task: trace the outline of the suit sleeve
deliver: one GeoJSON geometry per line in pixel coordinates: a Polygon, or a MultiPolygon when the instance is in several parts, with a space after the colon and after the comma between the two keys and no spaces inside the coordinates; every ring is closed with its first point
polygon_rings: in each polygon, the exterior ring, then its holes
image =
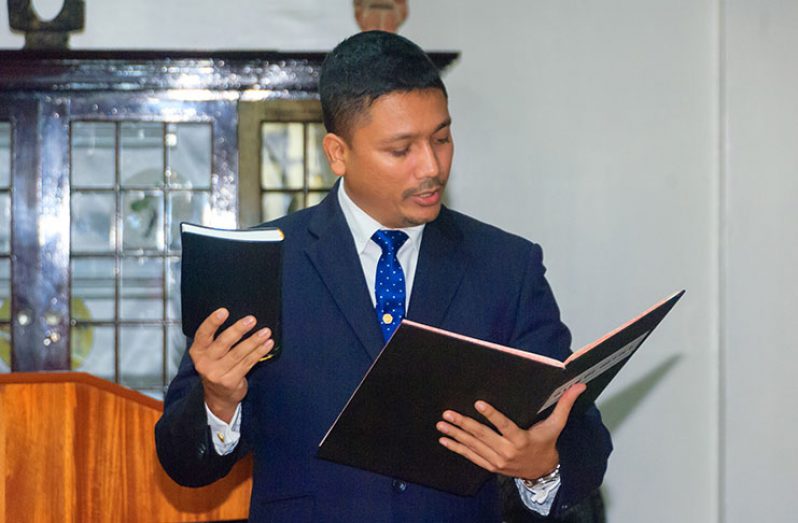
{"type": "MultiPolygon", "coordinates": [[[[595,405],[591,405],[583,414],[571,416],[558,441],[557,446],[560,457],[561,485],[551,512],[552,516],[559,517],[569,508],[584,500],[601,485],[606,470],[608,457],[612,450],[612,443],[608,432],[595,405]]],[[[516,325],[510,345],[563,360],[570,355],[571,334],[560,318],[560,312],[545,276],[545,268],[542,261],[542,249],[533,244],[518,300],[516,325]]]]}
{"type": "Polygon", "coordinates": [[[156,450],[162,466],[169,476],[180,485],[191,487],[197,487],[209,484],[227,475],[237,460],[244,456],[249,450],[243,433],[239,443],[231,454],[220,456],[214,449],[204,405],[204,393],[201,381],[193,366],[187,350],[181,362],[177,375],[170,384],[165,399],[164,412],[155,427],[156,450]]]}

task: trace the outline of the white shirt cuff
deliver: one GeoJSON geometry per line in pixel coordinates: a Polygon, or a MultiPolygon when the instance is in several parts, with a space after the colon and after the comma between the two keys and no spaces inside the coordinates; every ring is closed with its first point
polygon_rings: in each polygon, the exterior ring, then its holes
{"type": "Polygon", "coordinates": [[[559,472],[555,479],[538,486],[530,488],[525,485],[522,480],[515,478],[515,483],[522,501],[527,508],[534,511],[543,516],[547,516],[550,511],[557,493],[561,484],[559,472]]]}
{"type": "Polygon", "coordinates": [[[226,455],[231,453],[237,445],[240,438],[241,410],[241,404],[237,405],[234,415],[229,424],[220,419],[212,413],[207,404],[205,404],[208,425],[210,428],[215,451],[220,455],[226,455]]]}

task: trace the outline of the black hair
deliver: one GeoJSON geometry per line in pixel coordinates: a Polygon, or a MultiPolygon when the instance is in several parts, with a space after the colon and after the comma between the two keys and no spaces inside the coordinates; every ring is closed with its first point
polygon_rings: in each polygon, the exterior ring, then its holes
{"type": "Polygon", "coordinates": [[[319,88],[324,123],[327,131],[348,139],[353,122],[379,97],[394,92],[407,92],[420,89],[438,88],[448,96],[438,70],[424,51],[417,45],[404,37],[384,31],[367,31],[351,36],[336,46],[326,57],[321,68],[319,88]]]}

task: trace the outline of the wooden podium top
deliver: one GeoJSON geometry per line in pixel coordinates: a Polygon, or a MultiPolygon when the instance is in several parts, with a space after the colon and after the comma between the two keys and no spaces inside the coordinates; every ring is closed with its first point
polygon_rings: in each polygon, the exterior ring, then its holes
{"type": "Polygon", "coordinates": [[[163,411],[163,402],[150,397],[136,391],[84,372],[52,371],[46,372],[17,372],[0,374],[0,385],[7,384],[63,383],[78,383],[87,385],[154,409],[163,411]]]}
{"type": "Polygon", "coordinates": [[[226,478],[206,487],[195,489],[178,486],[166,475],[157,459],[154,440],[154,426],[164,408],[162,402],[118,385],[85,373],[71,372],[36,372],[0,374],[0,521],[76,521],[218,521],[247,519],[251,487],[251,458],[243,459],[226,478]]]}

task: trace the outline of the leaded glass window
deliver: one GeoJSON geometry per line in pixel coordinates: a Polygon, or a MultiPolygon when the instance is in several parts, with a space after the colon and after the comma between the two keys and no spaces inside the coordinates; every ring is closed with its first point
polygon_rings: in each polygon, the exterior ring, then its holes
{"type": "Polygon", "coordinates": [[[180,251],[179,222],[210,223],[212,129],[210,123],[194,123],[75,121],[71,127],[71,348],[73,369],[88,372],[158,396],[173,375],[185,347],[185,340],[180,331],[179,290],[180,251]]]}
{"type": "Polygon", "coordinates": [[[246,227],[277,218],[289,213],[315,204],[321,201],[335,182],[335,176],[331,171],[323,151],[322,140],[326,132],[321,120],[320,104],[314,100],[273,100],[260,102],[245,102],[240,105],[241,199],[240,222],[246,227]]]}

